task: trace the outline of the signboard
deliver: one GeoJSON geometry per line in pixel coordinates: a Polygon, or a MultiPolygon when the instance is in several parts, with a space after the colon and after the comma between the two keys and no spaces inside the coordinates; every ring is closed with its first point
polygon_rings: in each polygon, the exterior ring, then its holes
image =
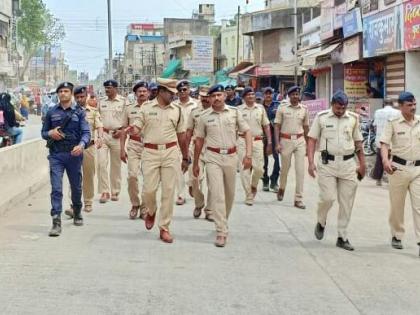
{"type": "Polygon", "coordinates": [[[360,8],[355,8],[355,9],[349,12],[343,16],[343,34],[344,38],[350,37],[354,35],[363,31],[361,15],[360,8]]]}
{"type": "Polygon", "coordinates": [[[347,95],[349,99],[349,106],[353,108],[357,104],[366,100],[368,96],[367,94],[366,85],[368,82],[368,68],[366,64],[359,64],[354,66],[350,65],[345,65],[344,72],[344,91],[347,95]]]}
{"type": "Polygon", "coordinates": [[[363,19],[363,57],[372,57],[393,52],[399,51],[402,49],[403,29],[403,18],[402,5],[397,6],[367,17],[363,19]]]}
{"type": "Polygon", "coordinates": [[[404,4],[404,32],[405,30],[404,45],[405,49],[410,49],[420,47],[420,0],[413,0],[404,4]]]}
{"type": "Polygon", "coordinates": [[[257,77],[262,76],[269,76],[271,72],[271,68],[267,66],[257,66],[255,69],[255,74],[257,77]]]}
{"type": "Polygon", "coordinates": [[[343,3],[335,6],[334,12],[335,10],[334,19],[334,29],[338,29],[342,27],[343,25],[343,17],[346,13],[347,11],[346,6],[346,2],[343,3]]]}
{"type": "Polygon", "coordinates": [[[347,10],[349,11],[356,7],[357,1],[358,0],[348,0],[346,1],[347,3],[347,10]]]}
{"type": "Polygon", "coordinates": [[[328,100],[324,99],[316,99],[314,100],[302,101],[303,104],[307,107],[309,115],[309,124],[311,125],[317,114],[318,113],[329,108],[328,100]]]}
{"type": "Polygon", "coordinates": [[[322,40],[328,39],[334,35],[334,30],[333,26],[334,18],[333,20],[334,6],[334,0],[325,0],[321,2],[320,31],[320,36],[322,40]]]}
{"type": "Polygon", "coordinates": [[[188,59],[184,57],[183,63],[184,69],[189,70],[195,72],[213,72],[213,38],[210,36],[192,36],[192,57],[188,59]]]}
{"type": "Polygon", "coordinates": [[[154,24],[135,23],[131,23],[130,26],[132,30],[154,30],[154,24]]]}
{"type": "Polygon", "coordinates": [[[361,59],[361,36],[359,35],[345,40],[344,39],[343,46],[342,61],[343,63],[347,63],[355,61],[361,59]]]}

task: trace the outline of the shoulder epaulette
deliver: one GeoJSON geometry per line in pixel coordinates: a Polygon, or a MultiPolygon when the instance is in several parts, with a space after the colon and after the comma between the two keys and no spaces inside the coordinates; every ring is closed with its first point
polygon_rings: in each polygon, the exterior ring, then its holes
{"type": "Polygon", "coordinates": [[[323,110],[325,111],[320,111],[318,114],[318,116],[321,116],[326,114],[329,113],[329,110],[323,110]]]}

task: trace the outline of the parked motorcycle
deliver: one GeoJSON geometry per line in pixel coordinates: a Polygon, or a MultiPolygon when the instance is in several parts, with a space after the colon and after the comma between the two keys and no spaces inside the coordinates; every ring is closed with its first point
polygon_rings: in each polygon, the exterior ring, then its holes
{"type": "Polygon", "coordinates": [[[373,120],[366,120],[368,121],[363,121],[361,124],[361,130],[363,138],[363,146],[364,154],[367,156],[371,156],[375,154],[376,154],[376,146],[375,142],[376,136],[375,130],[373,124],[373,120]]]}

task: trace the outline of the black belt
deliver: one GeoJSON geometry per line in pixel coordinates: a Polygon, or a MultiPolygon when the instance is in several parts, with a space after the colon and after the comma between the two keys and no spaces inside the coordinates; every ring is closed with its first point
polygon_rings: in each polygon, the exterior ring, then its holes
{"type": "MultiPolygon", "coordinates": [[[[345,155],[343,157],[343,161],[349,160],[350,159],[354,157],[355,156],[354,152],[353,154],[345,155]]],[[[335,156],[333,155],[328,154],[327,157],[327,159],[333,161],[335,160],[335,156]]]]}
{"type": "Polygon", "coordinates": [[[420,160],[413,161],[409,161],[398,157],[399,156],[393,156],[392,159],[392,161],[402,165],[409,165],[420,166],[420,160]]]}

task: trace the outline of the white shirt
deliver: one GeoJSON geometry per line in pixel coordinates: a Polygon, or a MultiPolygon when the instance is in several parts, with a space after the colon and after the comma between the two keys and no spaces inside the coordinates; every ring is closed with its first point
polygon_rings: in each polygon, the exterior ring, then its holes
{"type": "Polygon", "coordinates": [[[380,139],[381,137],[386,124],[389,120],[400,115],[400,111],[396,109],[391,106],[385,106],[384,108],[376,110],[374,116],[374,120],[373,125],[376,126],[376,139],[375,141],[377,148],[380,148],[380,139]]]}

